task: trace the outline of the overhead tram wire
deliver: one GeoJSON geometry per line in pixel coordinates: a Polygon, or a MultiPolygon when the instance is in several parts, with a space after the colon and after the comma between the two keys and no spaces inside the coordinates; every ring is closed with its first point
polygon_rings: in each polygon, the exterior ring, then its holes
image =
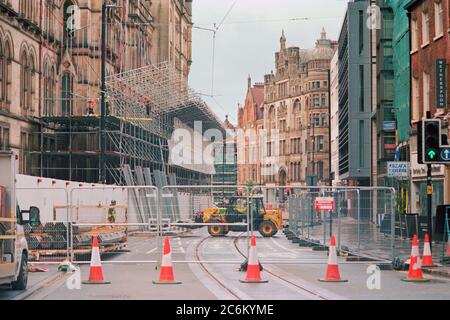
{"type": "MultiPolygon", "coordinates": [[[[343,17],[339,16],[326,16],[322,17],[300,17],[277,19],[271,19],[251,20],[233,21],[221,23],[223,24],[222,25],[245,24],[260,23],[265,23],[286,22],[307,21],[317,20],[332,19],[340,19],[343,17]]],[[[214,25],[214,23],[198,23],[194,25],[198,27],[198,28],[203,27],[214,25]]]]}

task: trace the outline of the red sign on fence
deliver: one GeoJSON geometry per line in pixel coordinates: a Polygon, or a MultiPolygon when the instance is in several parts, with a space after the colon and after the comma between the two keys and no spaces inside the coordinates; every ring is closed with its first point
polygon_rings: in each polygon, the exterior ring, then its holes
{"type": "Polygon", "coordinates": [[[316,198],[315,203],[316,211],[330,210],[334,210],[335,208],[335,203],[334,198],[330,197],[318,197],[320,198],[316,198]]]}

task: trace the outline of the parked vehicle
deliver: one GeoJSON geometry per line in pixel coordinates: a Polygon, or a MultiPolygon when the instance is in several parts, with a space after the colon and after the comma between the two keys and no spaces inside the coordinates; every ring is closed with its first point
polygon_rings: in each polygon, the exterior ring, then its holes
{"type": "Polygon", "coordinates": [[[35,207],[30,207],[29,210],[20,210],[17,204],[15,181],[15,175],[16,161],[18,161],[18,156],[12,152],[0,152],[0,250],[0,284],[11,284],[11,288],[17,290],[23,290],[27,288],[28,272],[28,247],[23,226],[28,223],[32,225],[39,219],[39,209],[35,207]]]}

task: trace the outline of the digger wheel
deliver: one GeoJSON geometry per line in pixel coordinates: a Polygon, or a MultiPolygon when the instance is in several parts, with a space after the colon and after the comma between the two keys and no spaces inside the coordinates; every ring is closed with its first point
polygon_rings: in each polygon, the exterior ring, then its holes
{"type": "Polygon", "coordinates": [[[264,237],[270,237],[274,236],[277,232],[277,230],[275,224],[271,221],[266,221],[262,222],[259,228],[259,230],[260,234],[264,237]]]}
{"type": "Polygon", "coordinates": [[[213,225],[208,227],[208,231],[211,236],[216,237],[224,236],[225,235],[225,231],[224,226],[220,225],[213,225]]]}

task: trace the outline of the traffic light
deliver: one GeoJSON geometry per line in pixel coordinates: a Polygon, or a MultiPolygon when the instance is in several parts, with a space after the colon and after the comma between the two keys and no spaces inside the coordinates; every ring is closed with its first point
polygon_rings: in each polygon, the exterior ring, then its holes
{"type": "Polygon", "coordinates": [[[441,124],[440,120],[436,119],[431,119],[429,120],[424,120],[422,124],[422,151],[423,163],[437,163],[442,162],[441,155],[441,124]]]}

